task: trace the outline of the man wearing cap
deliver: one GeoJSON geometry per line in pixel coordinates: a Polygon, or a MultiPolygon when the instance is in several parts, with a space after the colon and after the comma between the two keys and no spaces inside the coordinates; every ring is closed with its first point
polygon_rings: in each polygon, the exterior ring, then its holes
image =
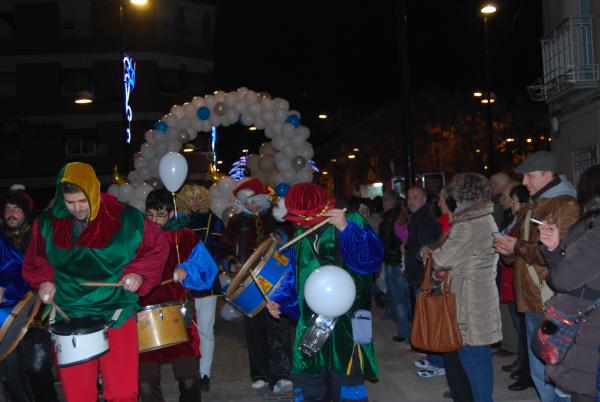
{"type": "MultiPolygon", "coordinates": [[[[38,401],[42,402],[58,401],[52,371],[51,341],[48,333],[45,329],[35,326],[31,326],[26,334],[16,347],[0,364],[0,379],[3,385],[6,399],[10,401],[38,401]]],[[[0,209],[3,213],[4,226],[2,230],[5,237],[0,236],[2,247],[0,266],[0,305],[5,308],[12,308],[21,300],[29,289],[21,274],[23,255],[31,236],[31,224],[34,218],[33,201],[21,185],[13,185],[0,201],[0,209]]]]}
{"type": "Polygon", "coordinates": [[[111,324],[108,332],[109,352],[87,362],[58,369],[67,402],[96,402],[98,398],[97,384],[99,372],[102,377],[104,397],[107,401],[138,402],[138,342],[135,318],[137,312],[139,295],[144,295],[159,284],[164,266],[169,253],[169,244],[158,226],[148,220],[137,209],[120,203],[111,194],[100,194],[100,184],[92,167],[86,163],[75,162],[64,165],[57,178],[54,206],[34,220],[31,240],[24,259],[23,275],[31,286],[39,289],[39,296],[45,304],[53,302],[64,310],[69,317],[88,315],[103,317],[111,324]],[[122,286],[81,286],[88,281],[114,283],[118,282],[122,286]]]}
{"type": "MultiPolygon", "coordinates": [[[[553,294],[545,282],[548,271],[546,264],[538,250],[539,245],[539,229],[530,219],[555,223],[562,237],[579,218],[579,208],[576,198],[576,191],[572,184],[563,176],[558,176],[558,165],[556,157],[548,151],[540,151],[531,155],[523,162],[515,168],[515,172],[523,175],[522,183],[527,187],[532,200],[529,210],[517,223],[515,231],[517,237],[507,236],[499,237],[494,240],[495,247],[507,264],[514,264],[514,289],[518,311],[525,314],[527,340],[529,346],[538,322],[543,314],[543,303],[553,294]]],[[[545,382],[544,364],[532,351],[530,347],[528,351],[531,375],[542,402],[569,400],[558,396],[557,391],[551,384],[545,382]]]]}
{"type": "Polygon", "coordinates": [[[291,281],[284,280],[278,292],[274,294],[268,306],[269,312],[277,318],[282,314],[299,314],[292,360],[292,380],[294,384],[294,397],[296,401],[314,402],[319,401],[368,401],[364,379],[377,380],[378,369],[372,341],[362,344],[355,342],[350,316],[359,309],[369,309],[372,285],[372,274],[380,268],[383,258],[383,245],[371,227],[357,212],[347,213],[340,209],[335,209],[335,199],[329,195],[325,189],[312,183],[300,183],[291,187],[285,196],[286,220],[297,223],[296,237],[328,218],[330,224],[322,227],[293,244],[293,255],[288,273],[295,280],[291,281]],[[313,312],[304,300],[304,287],[309,276],[318,268],[325,265],[337,265],[345,269],[352,277],[356,286],[356,299],[349,311],[338,318],[333,330],[319,352],[312,357],[300,352],[299,345],[304,332],[308,329],[313,312]],[[290,294],[296,295],[295,304],[285,297],[290,294]],[[295,288],[284,289],[289,284],[295,288]]]}
{"type": "MultiPolygon", "coordinates": [[[[230,218],[222,237],[221,242],[223,261],[222,265],[224,270],[232,274],[237,273],[244,263],[264,240],[272,233],[277,233],[282,225],[277,224],[271,213],[271,196],[268,190],[260,180],[253,178],[241,183],[233,192],[237,214],[230,218]]],[[[270,386],[274,393],[283,393],[291,391],[290,371],[291,349],[290,324],[287,318],[277,320],[270,316],[267,311],[263,310],[251,318],[244,316],[244,324],[250,364],[250,373],[252,381],[252,388],[259,389],[270,386]]]]}

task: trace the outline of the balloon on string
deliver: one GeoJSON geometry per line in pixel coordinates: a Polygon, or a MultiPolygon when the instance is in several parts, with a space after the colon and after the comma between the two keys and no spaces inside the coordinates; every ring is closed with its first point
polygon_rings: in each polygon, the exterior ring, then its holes
{"type": "Polygon", "coordinates": [[[222,318],[227,321],[236,321],[241,320],[242,316],[238,310],[229,303],[225,303],[222,307],[220,313],[222,318]]]}
{"type": "Polygon", "coordinates": [[[176,152],[169,152],[161,158],[159,165],[159,176],[166,189],[172,193],[176,192],[182,185],[187,177],[188,167],[187,162],[183,156],[176,152]]]}
{"type": "Polygon", "coordinates": [[[342,268],[331,265],[328,265],[318,268],[309,275],[306,281],[304,289],[304,296],[307,303],[311,310],[318,314],[328,318],[334,318],[345,314],[352,306],[355,300],[356,292],[356,287],[351,275],[342,268]]]}

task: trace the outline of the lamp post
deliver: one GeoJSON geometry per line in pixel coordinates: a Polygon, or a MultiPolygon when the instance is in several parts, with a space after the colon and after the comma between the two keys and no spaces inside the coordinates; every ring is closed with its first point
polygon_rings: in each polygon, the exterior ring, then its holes
{"type": "Polygon", "coordinates": [[[493,124],[492,107],[493,101],[491,101],[491,97],[489,73],[489,59],[488,36],[488,17],[492,15],[496,12],[496,8],[494,4],[490,3],[485,3],[480,10],[480,11],[483,16],[484,30],[484,86],[485,98],[481,100],[486,112],[486,128],[488,140],[488,168],[492,175],[495,171],[494,151],[495,153],[494,144],[493,124]]]}

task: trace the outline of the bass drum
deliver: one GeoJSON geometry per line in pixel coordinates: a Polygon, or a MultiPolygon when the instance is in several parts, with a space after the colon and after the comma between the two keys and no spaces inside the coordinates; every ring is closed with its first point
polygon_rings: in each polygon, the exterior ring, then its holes
{"type": "Polygon", "coordinates": [[[0,308],[0,361],[4,360],[17,346],[27,332],[31,323],[39,310],[41,302],[38,296],[32,292],[28,292],[20,302],[13,307],[4,307],[0,308]]]}

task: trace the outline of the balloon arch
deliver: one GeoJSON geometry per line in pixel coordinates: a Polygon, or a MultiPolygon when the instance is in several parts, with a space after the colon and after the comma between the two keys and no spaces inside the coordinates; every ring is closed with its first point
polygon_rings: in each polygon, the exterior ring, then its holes
{"type": "MultiPolygon", "coordinates": [[[[145,142],[141,144],[140,149],[134,156],[134,170],[128,173],[126,179],[120,175],[115,167],[113,174],[115,181],[107,191],[122,201],[144,211],[147,194],[162,185],[159,170],[160,161],[168,152],[179,152],[184,144],[196,139],[198,132],[210,132],[213,127],[226,127],[237,123],[263,130],[266,137],[270,140],[262,144],[258,154],[250,154],[246,160],[253,177],[272,187],[291,185],[302,182],[310,182],[313,178],[312,166],[307,162],[315,155],[312,146],[307,140],[310,135],[309,129],[300,124],[301,115],[297,110],[289,110],[289,102],[281,98],[272,98],[265,92],[258,93],[243,87],[231,92],[217,91],[213,94],[202,97],[197,96],[182,105],[174,105],[168,114],[155,123],[153,129],[145,132],[145,142]]],[[[211,209],[220,216],[225,208],[230,207],[232,200],[232,192],[236,185],[232,178],[225,176],[211,187],[212,202],[211,209]]]]}

